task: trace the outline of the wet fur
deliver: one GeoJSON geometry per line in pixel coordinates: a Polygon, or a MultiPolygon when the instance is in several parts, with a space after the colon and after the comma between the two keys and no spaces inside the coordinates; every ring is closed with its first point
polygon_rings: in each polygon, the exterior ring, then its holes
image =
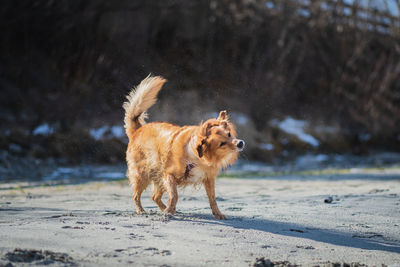
{"type": "Polygon", "coordinates": [[[204,184],[213,214],[218,219],[227,219],[219,210],[215,198],[215,179],[221,168],[231,165],[237,159],[239,150],[236,145],[242,140],[236,139],[236,132],[234,126],[229,120],[226,111],[221,111],[217,119],[212,118],[197,126],[186,126],[182,127],[163,122],[154,122],[145,124],[146,110],[156,102],[156,97],[166,80],[160,77],[149,77],[145,79],[127,96],[128,100],[123,106],[125,110],[125,127],[129,140],[126,156],[128,167],[127,175],[133,187],[133,200],[138,214],[144,212],[141,203],[141,193],[152,183],[154,190],[152,199],[164,213],[174,214],[178,198],[177,187],[204,184]],[[163,193],[168,193],[168,200],[167,207],[161,200],[163,193]]]}

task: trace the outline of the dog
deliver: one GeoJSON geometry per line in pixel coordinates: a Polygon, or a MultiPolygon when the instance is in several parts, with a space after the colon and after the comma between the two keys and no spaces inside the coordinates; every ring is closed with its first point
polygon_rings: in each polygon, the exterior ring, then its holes
{"type": "Polygon", "coordinates": [[[151,182],[154,187],[152,199],[164,213],[174,215],[178,198],[177,188],[189,185],[204,185],[212,212],[216,219],[226,219],[226,216],[222,214],[217,205],[215,194],[215,179],[221,169],[233,164],[238,157],[239,152],[245,148],[245,141],[236,138],[236,131],[234,125],[230,122],[226,111],[220,111],[218,118],[211,118],[197,126],[178,126],[164,122],[154,122],[146,124],[147,110],[156,103],[158,93],[166,80],[159,76],[153,77],[149,75],[136,88],[132,89],[123,105],[125,112],[124,120],[126,133],[129,139],[126,157],[128,169],[127,176],[133,188],[132,198],[135,205],[137,214],[142,214],[144,210],[141,204],[141,194],[151,182]],[[162,201],[162,197],[165,192],[169,193],[167,207],[162,201]]]}

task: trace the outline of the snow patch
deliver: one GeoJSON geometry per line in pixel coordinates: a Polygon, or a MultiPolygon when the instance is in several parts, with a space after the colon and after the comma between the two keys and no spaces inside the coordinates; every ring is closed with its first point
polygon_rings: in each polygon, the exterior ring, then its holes
{"type": "Polygon", "coordinates": [[[315,156],[315,160],[318,162],[321,162],[326,161],[330,158],[326,155],[322,154],[319,154],[315,156]]]}
{"type": "Polygon", "coordinates": [[[282,145],[287,145],[289,142],[290,141],[286,138],[282,138],[280,141],[282,145]]]}
{"type": "Polygon", "coordinates": [[[49,125],[50,124],[45,123],[45,124],[40,125],[33,130],[33,135],[43,135],[47,136],[53,133],[54,133],[54,128],[49,125]]]}
{"type": "Polygon", "coordinates": [[[106,139],[115,138],[121,139],[122,138],[125,136],[125,132],[123,127],[121,126],[108,126],[106,125],[101,127],[92,129],[89,132],[92,137],[96,140],[106,139]]]}
{"type": "Polygon", "coordinates": [[[126,177],[125,173],[121,172],[103,172],[95,175],[96,178],[105,179],[122,179],[126,177]]]}
{"type": "Polygon", "coordinates": [[[121,126],[112,126],[110,130],[111,130],[111,133],[113,137],[119,138],[123,138],[125,135],[125,131],[123,127],[121,126]]]}
{"type": "Polygon", "coordinates": [[[276,5],[272,2],[268,2],[264,5],[269,9],[273,9],[275,6],[276,5]]]}
{"type": "Polygon", "coordinates": [[[94,129],[92,129],[89,131],[91,136],[96,140],[99,140],[103,138],[103,137],[107,131],[108,130],[108,126],[104,126],[94,129]]]}
{"type": "Polygon", "coordinates": [[[315,147],[319,147],[319,141],[311,135],[306,133],[304,131],[307,126],[307,122],[302,120],[297,120],[290,117],[286,117],[283,121],[280,122],[276,120],[271,121],[270,124],[278,126],[281,130],[287,133],[294,135],[299,139],[304,142],[309,144],[315,147]]]}
{"type": "Polygon", "coordinates": [[[358,137],[361,142],[366,142],[370,140],[371,139],[371,135],[367,133],[361,133],[363,134],[359,134],[358,137]]]}
{"type": "Polygon", "coordinates": [[[259,145],[260,149],[266,150],[269,151],[275,150],[273,149],[275,148],[273,144],[269,143],[262,143],[259,145]]]}
{"type": "Polygon", "coordinates": [[[44,181],[49,181],[61,179],[67,179],[74,175],[78,175],[79,174],[79,170],[75,168],[60,167],[56,169],[52,172],[52,173],[44,177],[43,178],[44,181]]]}

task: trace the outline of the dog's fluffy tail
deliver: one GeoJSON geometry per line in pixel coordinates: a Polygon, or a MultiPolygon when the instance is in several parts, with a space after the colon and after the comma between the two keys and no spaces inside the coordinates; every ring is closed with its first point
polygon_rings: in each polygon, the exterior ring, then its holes
{"type": "Polygon", "coordinates": [[[159,76],[153,77],[150,75],[142,81],[137,87],[132,89],[132,90],[127,97],[127,101],[123,103],[123,107],[125,110],[125,116],[124,120],[126,133],[130,140],[135,131],[147,122],[144,121],[147,117],[146,111],[153,105],[154,105],[157,99],[157,95],[166,81],[165,79],[159,76]]]}

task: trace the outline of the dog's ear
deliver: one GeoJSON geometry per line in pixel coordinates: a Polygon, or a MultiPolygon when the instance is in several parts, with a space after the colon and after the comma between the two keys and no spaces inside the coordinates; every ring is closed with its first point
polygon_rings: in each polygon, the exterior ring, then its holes
{"type": "Polygon", "coordinates": [[[222,121],[220,125],[225,129],[229,128],[228,127],[228,122],[224,120],[225,121],[222,121]]]}
{"type": "Polygon", "coordinates": [[[210,133],[210,129],[214,126],[218,126],[218,123],[216,122],[208,121],[206,122],[201,124],[201,129],[200,133],[202,137],[207,137],[210,133]]]}
{"type": "Polygon", "coordinates": [[[222,121],[227,121],[229,118],[226,110],[222,110],[224,111],[220,111],[219,115],[217,119],[217,120],[222,121]]]}
{"type": "Polygon", "coordinates": [[[203,149],[202,145],[198,145],[197,148],[197,152],[199,157],[201,158],[203,155],[203,149]]]}
{"type": "Polygon", "coordinates": [[[196,145],[196,149],[199,157],[201,158],[203,156],[205,148],[206,138],[202,138],[199,140],[198,141],[196,145]]]}
{"type": "Polygon", "coordinates": [[[206,121],[204,124],[203,121],[200,125],[200,130],[197,136],[197,138],[196,149],[199,157],[201,158],[204,154],[205,151],[207,147],[207,143],[206,142],[207,138],[210,134],[210,130],[213,126],[217,126],[219,124],[218,123],[211,121],[206,121]]]}

